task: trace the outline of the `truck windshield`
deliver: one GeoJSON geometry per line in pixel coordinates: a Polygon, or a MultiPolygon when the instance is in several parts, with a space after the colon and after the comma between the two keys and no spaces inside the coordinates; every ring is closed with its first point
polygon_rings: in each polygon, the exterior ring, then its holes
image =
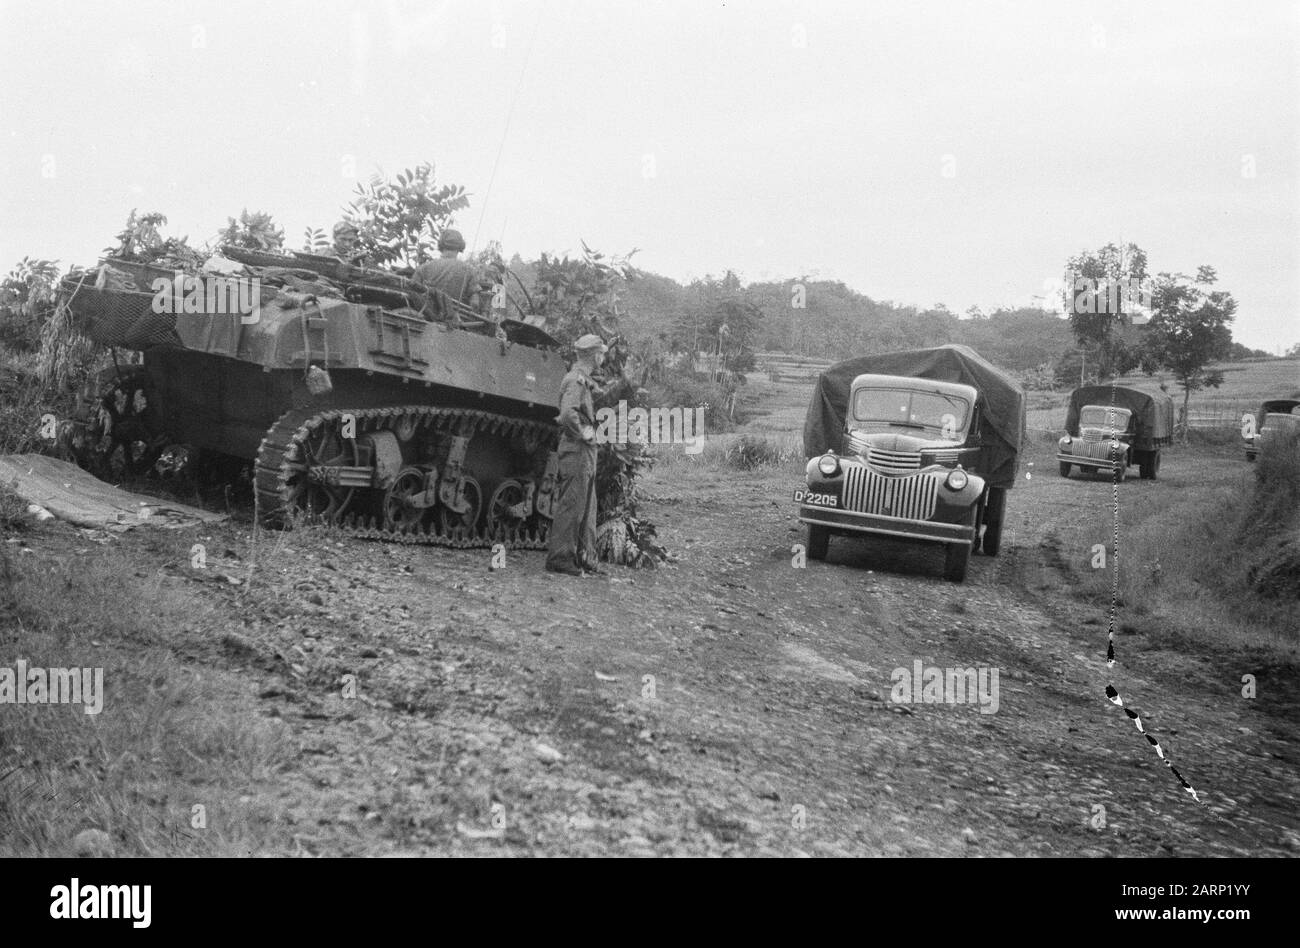
{"type": "Polygon", "coordinates": [[[927,428],[941,430],[947,427],[958,434],[965,431],[970,406],[964,399],[940,393],[888,388],[863,388],[856,392],[853,405],[853,417],[856,422],[864,424],[878,424],[910,428],[927,428]]]}
{"type": "Polygon", "coordinates": [[[1080,412],[1079,423],[1081,427],[1100,428],[1115,431],[1123,431],[1127,429],[1131,413],[1128,409],[1112,408],[1108,406],[1084,406],[1080,412]]]}

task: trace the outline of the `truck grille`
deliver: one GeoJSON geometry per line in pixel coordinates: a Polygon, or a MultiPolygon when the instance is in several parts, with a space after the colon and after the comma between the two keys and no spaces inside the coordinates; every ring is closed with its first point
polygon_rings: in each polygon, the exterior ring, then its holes
{"type": "MultiPolygon", "coordinates": [[[[1084,449],[1083,456],[1091,459],[1104,460],[1110,460],[1112,455],[1111,442],[1109,440],[1101,442],[1089,442],[1084,444],[1084,449]]],[[[1115,452],[1122,455],[1122,447],[1119,452],[1115,452]]]]}
{"type": "Polygon", "coordinates": [[[922,476],[894,478],[883,476],[864,467],[851,465],[846,468],[846,478],[842,498],[843,508],[857,512],[917,520],[929,520],[933,515],[937,503],[938,477],[922,476]]]}
{"type": "Polygon", "coordinates": [[[1105,432],[1101,429],[1084,427],[1081,432],[1083,440],[1087,443],[1094,443],[1102,441],[1105,436],[1105,432]]]}
{"type": "Polygon", "coordinates": [[[865,459],[868,464],[884,473],[900,473],[919,470],[921,466],[921,458],[919,453],[893,451],[870,447],[866,454],[865,459]]]}

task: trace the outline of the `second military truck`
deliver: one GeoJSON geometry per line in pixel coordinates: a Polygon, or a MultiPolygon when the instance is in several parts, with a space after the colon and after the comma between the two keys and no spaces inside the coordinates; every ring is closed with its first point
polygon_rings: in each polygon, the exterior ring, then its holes
{"type": "Polygon", "coordinates": [[[1172,439],[1174,411],[1172,399],[1162,391],[1146,391],[1126,386],[1107,384],[1080,387],[1072,393],[1067,411],[1066,434],[1059,440],[1057,455],[1061,477],[1069,477],[1073,466],[1084,472],[1107,472],[1120,481],[1125,480],[1129,466],[1137,464],[1142,479],[1156,479],[1161,465],[1161,448],[1172,439]]]}

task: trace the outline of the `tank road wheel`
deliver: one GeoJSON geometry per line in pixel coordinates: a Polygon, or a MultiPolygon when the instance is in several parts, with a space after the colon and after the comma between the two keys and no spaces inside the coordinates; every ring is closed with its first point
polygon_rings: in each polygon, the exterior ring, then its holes
{"type": "Polygon", "coordinates": [[[829,528],[823,525],[807,524],[806,554],[809,559],[818,560],[823,560],[827,557],[829,542],[829,528]]]}
{"type": "Polygon", "coordinates": [[[486,523],[487,534],[489,538],[497,539],[499,533],[503,536],[511,531],[522,519],[511,513],[511,509],[522,503],[526,497],[523,485],[515,480],[505,480],[494,491],[488,505],[486,523]]]}
{"type": "Polygon", "coordinates": [[[441,533],[445,536],[458,532],[472,534],[482,508],[482,492],[478,483],[474,478],[466,476],[462,480],[456,500],[469,504],[463,513],[458,513],[443,505],[438,508],[438,516],[441,533]]]}
{"type": "Polygon", "coordinates": [[[1064,462],[1060,462],[1059,469],[1060,476],[1064,478],[1069,478],[1073,464],[1064,462]]]}
{"type": "Polygon", "coordinates": [[[386,492],[383,501],[383,528],[389,532],[406,533],[418,530],[432,509],[428,506],[417,506],[416,502],[423,499],[425,488],[425,473],[417,468],[409,467],[401,471],[386,492]]]}
{"type": "Polygon", "coordinates": [[[115,369],[105,372],[88,382],[82,393],[84,431],[83,450],[78,454],[83,466],[97,474],[112,476],[119,474],[140,475],[148,472],[162,455],[167,442],[156,413],[150,404],[146,388],[147,378],[142,366],[128,366],[119,372],[115,369]]]}
{"type": "Polygon", "coordinates": [[[356,489],[329,485],[312,477],[312,468],[338,466],[356,466],[359,462],[356,440],[344,440],[331,423],[324,423],[311,430],[300,445],[301,460],[295,466],[300,469],[287,481],[291,492],[292,507],[303,511],[309,522],[333,522],[339,519],[350,503],[356,489]]]}

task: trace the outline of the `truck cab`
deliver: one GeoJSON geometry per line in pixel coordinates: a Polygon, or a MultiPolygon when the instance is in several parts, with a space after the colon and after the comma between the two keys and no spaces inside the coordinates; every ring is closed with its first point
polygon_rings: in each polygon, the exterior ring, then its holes
{"type": "Polygon", "coordinates": [[[1079,422],[1080,435],[1077,439],[1068,434],[1061,438],[1058,447],[1058,458],[1061,476],[1068,477],[1073,466],[1078,466],[1081,471],[1111,470],[1121,481],[1125,478],[1130,461],[1132,444],[1136,433],[1135,420],[1132,410],[1106,405],[1085,405],[1080,409],[1079,422]]]}
{"type": "Polygon", "coordinates": [[[1264,402],[1255,416],[1257,423],[1253,426],[1254,430],[1247,435],[1248,429],[1243,429],[1246,459],[1254,462],[1259,454],[1266,438],[1285,430],[1294,430],[1296,425],[1300,424],[1300,399],[1275,399],[1264,402]]]}

